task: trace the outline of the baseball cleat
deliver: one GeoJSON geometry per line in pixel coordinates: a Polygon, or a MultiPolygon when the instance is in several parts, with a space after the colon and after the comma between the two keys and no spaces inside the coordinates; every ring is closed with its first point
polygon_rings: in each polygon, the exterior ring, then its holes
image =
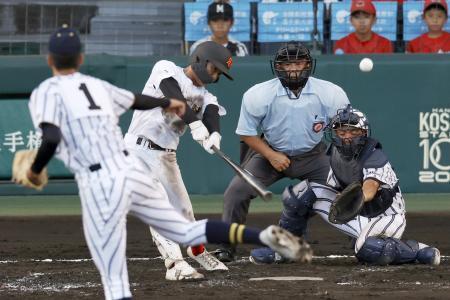
{"type": "Polygon", "coordinates": [[[296,236],[292,234],[286,230],[280,227],[275,225],[271,225],[261,232],[259,236],[261,241],[283,257],[293,261],[307,262],[311,262],[312,258],[312,250],[309,244],[301,238],[296,236]]]}
{"type": "Polygon", "coordinates": [[[217,259],[222,262],[233,262],[235,258],[235,248],[222,247],[222,248],[217,249],[214,254],[217,259]]]}
{"type": "Polygon", "coordinates": [[[205,270],[210,271],[228,271],[228,267],[220,261],[213,255],[207,251],[206,252],[206,248],[201,254],[195,255],[192,252],[192,248],[188,246],[187,253],[192,259],[193,259],[199,263],[205,270]]]}
{"type": "Polygon", "coordinates": [[[175,263],[171,268],[167,269],[166,274],[166,280],[175,281],[189,281],[202,280],[204,279],[204,275],[198,272],[185,261],[181,260],[176,262],[175,263]]]}
{"type": "Polygon", "coordinates": [[[440,252],[437,248],[431,247],[425,247],[427,248],[420,249],[417,253],[417,259],[419,263],[425,264],[436,265],[436,266],[440,264],[440,252]]]}

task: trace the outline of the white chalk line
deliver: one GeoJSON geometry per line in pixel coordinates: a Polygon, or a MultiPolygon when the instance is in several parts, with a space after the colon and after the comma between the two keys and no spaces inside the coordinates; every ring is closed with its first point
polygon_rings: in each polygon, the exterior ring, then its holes
{"type": "MultiPolygon", "coordinates": [[[[69,263],[73,263],[92,262],[92,258],[68,259],[51,259],[39,259],[17,260],[0,260],[0,264],[10,264],[21,263],[32,262],[53,263],[62,263],[60,262],[69,263]]],[[[330,255],[326,256],[313,256],[313,259],[318,260],[330,260],[349,259],[355,257],[352,255],[330,255]]],[[[150,258],[141,257],[133,258],[127,258],[128,261],[145,261],[158,260],[162,260],[161,256],[150,258]]],[[[248,261],[248,257],[243,257],[240,259],[236,262],[244,262],[248,261]]],[[[450,256],[442,255],[440,258],[446,260],[450,258],[450,256]]]]}
{"type": "Polygon", "coordinates": [[[249,281],[262,281],[266,280],[281,281],[321,281],[325,280],[321,277],[313,277],[295,276],[280,276],[276,277],[264,277],[250,278],[249,281]]]}

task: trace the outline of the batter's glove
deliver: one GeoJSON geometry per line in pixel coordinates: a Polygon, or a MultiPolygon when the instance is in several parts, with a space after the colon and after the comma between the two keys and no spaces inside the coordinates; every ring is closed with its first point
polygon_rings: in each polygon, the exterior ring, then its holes
{"type": "Polygon", "coordinates": [[[355,218],[361,210],[364,204],[364,195],[362,189],[361,183],[357,182],[354,182],[349,185],[337,196],[335,200],[331,206],[328,218],[331,223],[338,224],[344,224],[355,218]]]}
{"type": "Polygon", "coordinates": [[[203,146],[205,141],[206,141],[209,136],[209,133],[202,121],[198,120],[189,124],[189,125],[193,139],[203,146]]]}
{"type": "Polygon", "coordinates": [[[203,146],[206,151],[211,154],[214,154],[214,150],[212,150],[213,145],[214,146],[218,149],[220,149],[220,147],[221,135],[217,132],[213,132],[209,137],[204,143],[203,146]]]}
{"type": "Polygon", "coordinates": [[[44,186],[48,183],[48,177],[46,168],[43,169],[41,173],[37,174],[32,173],[30,169],[32,164],[33,163],[37,153],[37,150],[21,150],[16,152],[14,158],[12,168],[12,180],[16,183],[24,186],[29,188],[33,188],[37,190],[42,190],[44,186]]]}

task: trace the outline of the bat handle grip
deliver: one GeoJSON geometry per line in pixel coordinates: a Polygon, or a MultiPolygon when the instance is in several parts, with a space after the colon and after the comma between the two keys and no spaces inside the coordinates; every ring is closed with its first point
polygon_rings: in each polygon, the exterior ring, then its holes
{"type": "Polygon", "coordinates": [[[211,148],[215,153],[220,153],[221,151],[222,150],[218,149],[214,144],[211,148]]]}

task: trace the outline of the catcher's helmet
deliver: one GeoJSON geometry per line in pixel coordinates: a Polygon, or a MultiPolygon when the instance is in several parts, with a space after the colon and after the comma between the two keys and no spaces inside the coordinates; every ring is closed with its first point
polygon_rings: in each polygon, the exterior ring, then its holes
{"type": "MultiPolygon", "coordinates": [[[[296,91],[303,88],[306,84],[310,75],[314,72],[315,64],[315,60],[311,58],[310,52],[304,45],[299,42],[294,41],[290,41],[280,48],[275,55],[274,59],[271,63],[272,70],[279,79],[282,85],[287,89],[292,91],[296,91]],[[297,62],[299,61],[307,61],[307,66],[302,70],[285,70],[280,66],[283,64],[297,62]]],[[[289,91],[287,95],[290,95],[289,91]]],[[[300,94],[296,97],[297,99],[300,94]]]]}
{"type": "Polygon", "coordinates": [[[325,133],[327,137],[343,156],[349,159],[355,158],[358,156],[365,145],[369,136],[370,138],[370,125],[366,116],[362,112],[348,104],[346,108],[340,109],[337,112],[325,129],[325,133]],[[338,137],[336,130],[340,129],[347,130],[353,129],[362,129],[362,135],[353,137],[351,139],[345,138],[338,137]]]}
{"type": "Polygon", "coordinates": [[[202,82],[202,83],[207,84],[215,82],[212,77],[208,74],[207,69],[207,65],[210,61],[215,67],[221,71],[224,76],[233,81],[233,79],[228,72],[232,65],[232,59],[230,51],[228,49],[217,43],[212,41],[207,41],[200,44],[194,51],[190,57],[190,64],[194,72],[202,82]]]}

